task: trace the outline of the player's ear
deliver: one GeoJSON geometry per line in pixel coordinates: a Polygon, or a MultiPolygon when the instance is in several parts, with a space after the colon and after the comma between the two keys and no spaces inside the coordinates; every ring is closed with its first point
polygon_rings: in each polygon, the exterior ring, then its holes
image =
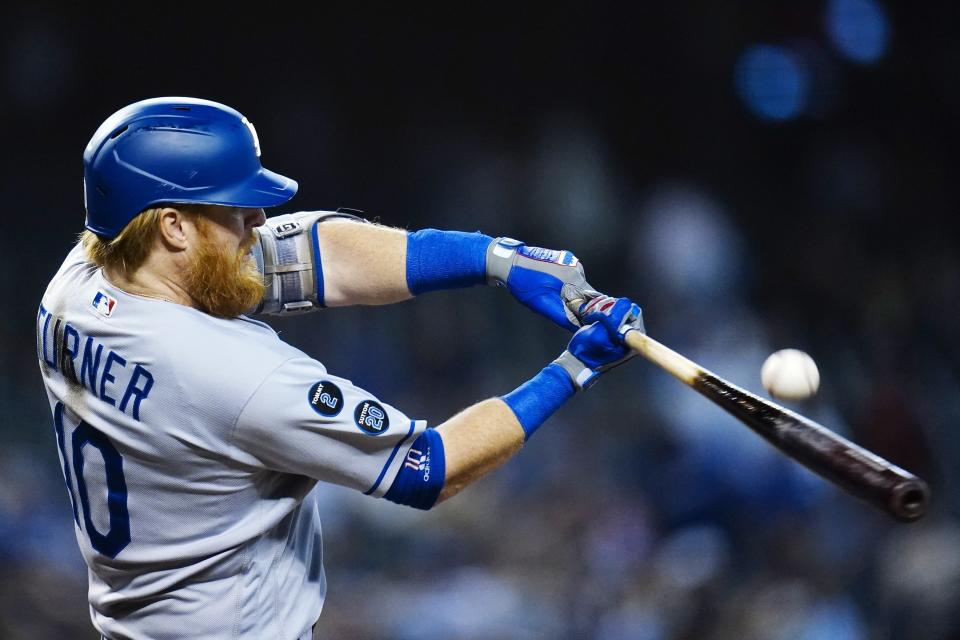
{"type": "Polygon", "coordinates": [[[186,250],[197,231],[194,221],[181,209],[170,207],[163,207],[159,215],[159,226],[160,238],[168,248],[179,251],[186,250]]]}

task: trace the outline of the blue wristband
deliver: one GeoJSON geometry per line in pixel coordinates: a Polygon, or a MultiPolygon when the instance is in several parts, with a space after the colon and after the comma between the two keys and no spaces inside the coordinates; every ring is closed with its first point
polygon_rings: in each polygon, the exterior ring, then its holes
{"type": "Polygon", "coordinates": [[[524,430],[526,440],[561,406],[575,393],[576,388],[566,371],[559,364],[551,363],[530,380],[502,398],[514,413],[524,430]]]}
{"type": "Polygon", "coordinates": [[[409,290],[415,295],[436,290],[468,287],[486,282],[486,255],[488,247],[494,239],[481,233],[471,233],[430,229],[425,229],[407,234],[406,278],[409,290]]]}

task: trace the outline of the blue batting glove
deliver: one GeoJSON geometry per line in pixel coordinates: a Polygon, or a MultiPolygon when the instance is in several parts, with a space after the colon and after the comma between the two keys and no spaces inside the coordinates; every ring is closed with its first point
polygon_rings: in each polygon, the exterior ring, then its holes
{"type": "Polygon", "coordinates": [[[573,285],[582,290],[592,290],[585,279],[583,266],[572,252],[531,247],[511,238],[497,238],[488,246],[486,266],[488,283],[504,285],[516,299],[529,308],[546,317],[565,329],[576,331],[581,325],[576,315],[567,308],[561,295],[561,290],[565,284],[573,285]]]}
{"type": "Polygon", "coordinates": [[[637,354],[624,344],[624,336],[631,330],[644,331],[641,308],[626,298],[616,298],[600,295],[581,306],[580,313],[584,326],[575,333],[567,348],[554,362],[562,366],[576,385],[582,389],[593,385],[601,374],[625,362],[637,354]]]}
{"type": "Polygon", "coordinates": [[[642,316],[642,312],[639,306],[626,298],[615,298],[601,294],[581,305],[578,313],[584,325],[595,322],[601,323],[612,336],[616,336],[622,345],[623,339],[627,332],[634,330],[645,332],[642,316]]]}

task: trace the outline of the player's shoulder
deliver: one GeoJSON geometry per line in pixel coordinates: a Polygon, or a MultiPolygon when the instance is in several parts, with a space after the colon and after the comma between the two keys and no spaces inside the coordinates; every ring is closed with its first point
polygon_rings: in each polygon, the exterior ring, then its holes
{"type": "Polygon", "coordinates": [[[72,250],[51,282],[41,302],[38,331],[48,331],[52,340],[56,323],[47,319],[54,317],[78,335],[84,347],[87,336],[93,339],[92,354],[99,343],[109,350],[114,350],[126,360],[147,363],[155,370],[177,378],[181,384],[198,389],[229,389],[238,394],[249,393],[283,362],[292,358],[307,357],[303,352],[283,341],[269,325],[246,316],[219,318],[197,309],[160,299],[130,293],[115,285],[105,277],[100,269],[86,260],[80,245],[72,250]]]}
{"type": "Polygon", "coordinates": [[[222,384],[229,382],[238,387],[246,387],[245,381],[255,384],[285,360],[304,355],[301,351],[284,342],[269,325],[246,316],[231,318],[216,317],[197,309],[162,299],[130,293],[110,282],[98,268],[68,261],[59,278],[55,278],[43,299],[41,309],[63,318],[82,334],[99,336],[109,346],[123,351],[138,361],[151,362],[199,385],[212,381],[222,384]]]}
{"type": "Polygon", "coordinates": [[[169,302],[157,305],[155,321],[144,333],[151,335],[157,347],[163,350],[165,358],[173,368],[192,373],[191,377],[202,380],[241,383],[245,378],[255,383],[285,361],[305,354],[283,341],[269,325],[246,316],[231,318],[219,318],[199,310],[169,302]]]}
{"type": "Polygon", "coordinates": [[[97,267],[87,259],[81,243],[77,242],[70,250],[48,285],[44,297],[49,298],[51,294],[59,289],[75,289],[79,283],[86,281],[97,272],[97,267]]]}

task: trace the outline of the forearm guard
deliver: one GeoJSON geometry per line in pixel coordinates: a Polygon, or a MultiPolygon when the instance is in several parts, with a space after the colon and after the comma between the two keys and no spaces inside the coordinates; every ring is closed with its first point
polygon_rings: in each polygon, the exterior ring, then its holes
{"type": "Polygon", "coordinates": [[[363,212],[340,208],[336,211],[312,211],[269,217],[264,225],[254,229],[259,238],[251,250],[258,267],[264,278],[265,292],[261,302],[249,313],[278,315],[313,311],[324,306],[323,273],[317,231],[320,222],[336,218],[364,220],[354,214],[363,212]]]}

